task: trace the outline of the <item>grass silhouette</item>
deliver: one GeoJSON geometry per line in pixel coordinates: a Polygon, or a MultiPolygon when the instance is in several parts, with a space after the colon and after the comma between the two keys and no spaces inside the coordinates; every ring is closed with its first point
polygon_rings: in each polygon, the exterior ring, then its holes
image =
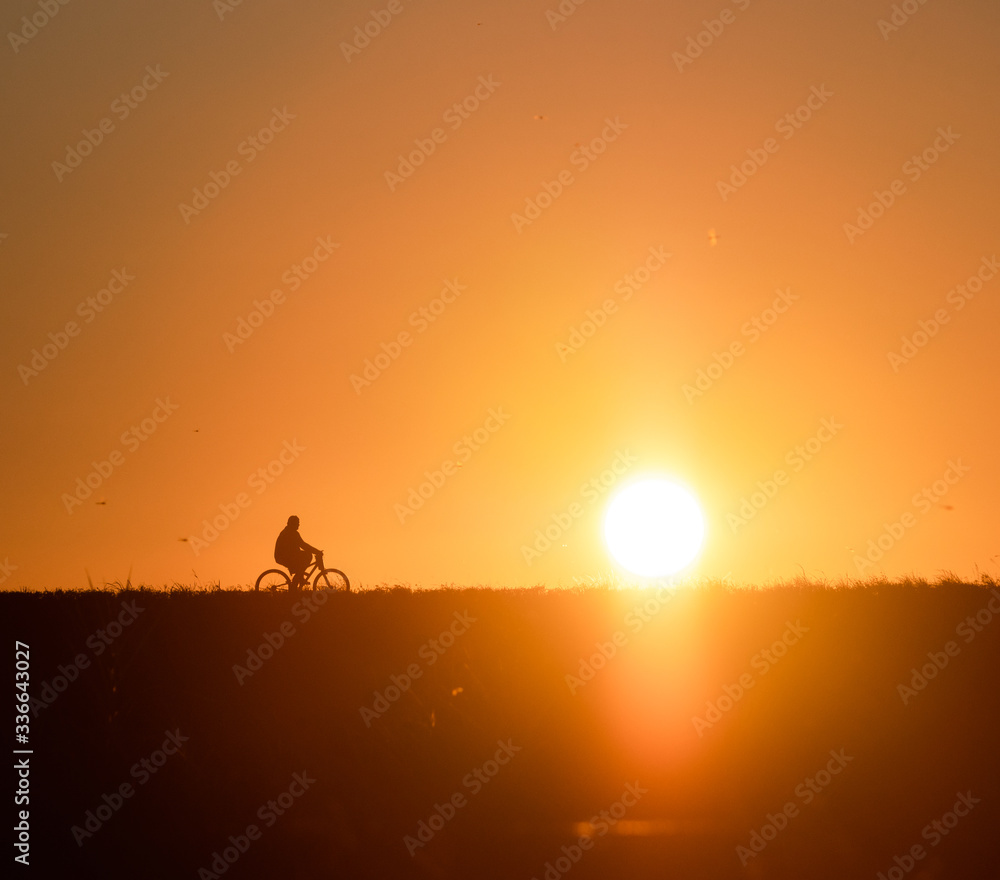
{"type": "Polygon", "coordinates": [[[232,866],[232,877],[542,877],[592,818],[620,798],[627,783],[648,788],[619,830],[601,835],[572,868],[572,877],[874,877],[912,844],[924,842],[931,876],[976,876],[993,857],[1000,777],[994,733],[1000,714],[995,672],[1000,666],[1000,627],[986,610],[998,583],[984,573],[972,584],[944,571],[937,576],[834,581],[799,577],[758,586],[707,578],[680,582],[658,594],[607,576],[563,589],[370,584],[348,594],[254,594],[251,585],[188,584],[132,585],[130,577],[87,590],[7,590],[0,599],[19,639],[31,645],[31,696],[55,696],[32,712],[34,857],[61,877],[222,876],[211,861],[256,822],[261,834],[232,866]],[[920,832],[968,790],[982,802],[933,848],[920,832]],[[744,867],[736,851],[789,801],[801,812],[744,867]],[[853,759],[807,806],[794,793],[839,748],[853,759]],[[269,827],[257,812],[303,772],[316,781],[269,827]],[[135,793],[78,847],[73,832],[127,781],[135,793]],[[467,796],[464,807],[410,854],[406,843],[455,792],[467,796]],[[188,740],[141,786],[131,770],[160,746],[169,730],[188,740]],[[501,739],[520,749],[476,794],[463,780],[491,759],[501,739]],[[914,690],[914,675],[943,655],[948,661],[914,690]],[[777,648],[790,625],[800,633],[777,648]],[[129,606],[134,620],[114,627],[129,606]]]}

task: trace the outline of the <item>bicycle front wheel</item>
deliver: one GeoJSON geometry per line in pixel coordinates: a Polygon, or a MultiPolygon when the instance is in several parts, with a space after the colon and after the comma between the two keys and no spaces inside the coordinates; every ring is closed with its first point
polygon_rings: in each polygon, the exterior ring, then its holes
{"type": "Polygon", "coordinates": [[[254,591],[266,591],[273,592],[279,590],[287,590],[290,586],[290,577],[283,571],[275,569],[263,572],[258,578],[255,584],[254,591]]]}
{"type": "Polygon", "coordinates": [[[350,591],[350,585],[347,576],[342,572],[336,569],[329,568],[323,570],[317,575],[313,585],[313,589],[332,590],[347,592],[350,591]]]}

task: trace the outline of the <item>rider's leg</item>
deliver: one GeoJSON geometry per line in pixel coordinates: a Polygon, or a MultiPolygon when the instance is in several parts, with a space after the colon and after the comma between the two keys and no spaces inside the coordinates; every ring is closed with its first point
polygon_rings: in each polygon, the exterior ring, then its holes
{"type": "Polygon", "coordinates": [[[299,589],[303,587],[307,581],[306,572],[312,559],[312,553],[303,550],[297,554],[299,558],[296,561],[296,570],[291,584],[289,589],[299,589]]]}

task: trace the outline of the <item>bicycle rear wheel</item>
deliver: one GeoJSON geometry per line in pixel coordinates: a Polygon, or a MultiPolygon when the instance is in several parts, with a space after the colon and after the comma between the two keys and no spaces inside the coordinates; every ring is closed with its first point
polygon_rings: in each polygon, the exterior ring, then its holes
{"type": "Polygon", "coordinates": [[[273,569],[264,572],[259,576],[255,584],[254,591],[266,591],[273,592],[279,590],[288,590],[291,582],[289,577],[284,571],[273,569]]]}
{"type": "Polygon", "coordinates": [[[339,570],[331,568],[327,568],[322,570],[316,577],[313,585],[313,589],[334,590],[339,591],[350,592],[350,587],[349,580],[345,574],[339,570]]]}

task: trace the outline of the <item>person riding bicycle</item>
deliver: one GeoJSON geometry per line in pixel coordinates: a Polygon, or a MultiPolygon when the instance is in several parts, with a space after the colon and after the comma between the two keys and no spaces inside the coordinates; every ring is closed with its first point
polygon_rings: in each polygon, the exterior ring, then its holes
{"type": "Polygon", "coordinates": [[[277,563],[288,568],[293,577],[290,589],[297,589],[305,584],[306,578],[305,571],[312,561],[313,554],[321,555],[323,551],[305,543],[298,531],[300,522],[299,518],[293,515],[288,518],[286,527],[280,532],[275,543],[274,558],[277,563]]]}

